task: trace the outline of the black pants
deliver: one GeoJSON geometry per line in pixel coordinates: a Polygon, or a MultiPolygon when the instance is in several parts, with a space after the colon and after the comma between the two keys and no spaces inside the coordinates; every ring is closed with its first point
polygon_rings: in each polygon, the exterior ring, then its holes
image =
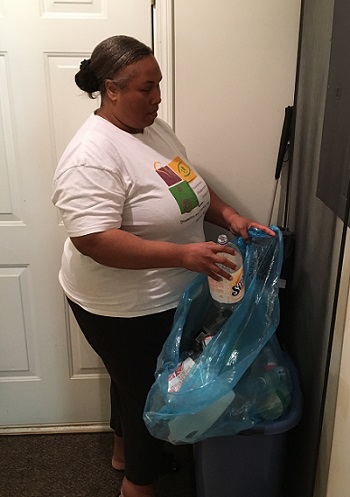
{"type": "Polygon", "coordinates": [[[156,314],[132,318],[107,317],[90,313],[68,299],[69,304],[82,331],[90,345],[101,358],[111,378],[111,393],[113,405],[112,416],[112,427],[116,433],[124,438],[125,462],[125,477],[135,484],[142,485],[152,484],[158,476],[163,446],[163,442],[152,437],[145,426],[143,419],[143,412],[147,394],[154,381],[154,376],[157,358],[172,326],[175,309],[156,314]]]}

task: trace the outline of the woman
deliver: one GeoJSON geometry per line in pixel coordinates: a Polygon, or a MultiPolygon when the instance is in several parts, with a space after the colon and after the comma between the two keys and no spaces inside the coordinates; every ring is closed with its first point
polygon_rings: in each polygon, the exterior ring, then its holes
{"type": "Polygon", "coordinates": [[[232,253],[232,249],[219,247],[213,242],[205,242],[203,221],[207,220],[247,239],[249,227],[254,226],[274,235],[271,230],[239,215],[235,210],[220,199],[189,164],[185,150],[168,125],[156,117],[161,100],[160,91],[161,72],[150,48],[128,36],[114,36],[100,43],[94,50],[90,59],[83,61],[76,77],[76,84],[91,97],[101,94],[101,105],[79,130],[66,149],[58,165],[54,180],[53,202],[59,208],[69,237],[65,244],[59,278],[73,312],[86,338],[102,359],[111,377],[112,427],[116,433],[113,466],[126,471],[121,490],[122,497],[155,497],[154,486],[158,473],[163,443],[150,436],[141,418],[147,394],[153,382],[157,357],[170,330],[175,310],[183,292],[199,271],[215,279],[231,277],[218,264],[235,269],[232,263],[218,255],[218,251],[232,253]]]}

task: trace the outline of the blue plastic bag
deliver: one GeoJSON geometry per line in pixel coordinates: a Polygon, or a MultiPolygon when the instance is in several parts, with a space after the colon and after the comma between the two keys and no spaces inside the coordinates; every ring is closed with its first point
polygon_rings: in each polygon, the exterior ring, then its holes
{"type": "MultiPolygon", "coordinates": [[[[172,329],[158,358],[155,381],[149,393],[144,410],[144,420],[150,433],[157,438],[176,444],[192,443],[214,436],[232,435],[250,428],[262,420],[261,405],[256,388],[260,380],[259,363],[263,371],[267,368],[262,358],[268,351],[273,354],[277,366],[273,368],[278,378],[288,373],[283,367],[283,355],[274,333],[279,323],[279,309],[278,288],[283,256],[283,242],[280,230],[272,225],[276,236],[272,237],[255,228],[249,229],[250,242],[246,243],[242,237],[237,237],[233,241],[241,251],[244,261],[244,277],[245,295],[235,310],[196,360],[177,392],[169,389],[169,379],[184,360],[194,338],[202,327],[208,311],[213,304],[208,285],[208,278],[204,275],[199,275],[185,292],[177,308],[172,329]]],[[[271,395],[275,394],[276,386],[264,394],[271,404],[271,395]]],[[[283,413],[288,407],[290,398],[283,401],[283,413]]],[[[288,382],[288,392],[293,388],[288,382]]]]}

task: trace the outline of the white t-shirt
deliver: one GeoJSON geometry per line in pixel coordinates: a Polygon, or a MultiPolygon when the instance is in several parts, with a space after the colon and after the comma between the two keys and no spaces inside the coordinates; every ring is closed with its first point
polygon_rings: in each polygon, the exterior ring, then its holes
{"type": "MultiPolygon", "coordinates": [[[[145,128],[143,133],[131,134],[120,129],[97,115],[91,115],[69,144],[58,165],[54,179],[53,203],[59,208],[68,235],[74,237],[119,228],[145,239],[173,242],[181,244],[204,241],[203,219],[210,202],[208,189],[204,181],[194,169],[190,167],[184,148],[171,129],[164,121],[157,119],[152,126],[145,128]]],[[[105,266],[80,253],[68,238],[65,243],[59,280],[68,297],[92,313],[109,316],[134,317],[163,311],[176,307],[184,290],[197,274],[182,268],[169,268],[138,270],[122,269],[105,266]]]]}

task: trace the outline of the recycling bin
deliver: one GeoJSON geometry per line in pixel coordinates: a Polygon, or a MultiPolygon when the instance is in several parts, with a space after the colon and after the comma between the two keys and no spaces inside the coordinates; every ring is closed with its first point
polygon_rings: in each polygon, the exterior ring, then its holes
{"type": "Polygon", "coordinates": [[[281,497],[281,488],[284,471],[288,432],[299,423],[302,413],[302,396],[296,368],[287,354],[287,364],[290,370],[293,382],[293,394],[290,409],[284,416],[275,421],[268,423],[261,423],[242,433],[231,436],[209,438],[195,444],[195,462],[197,497],[281,497]]]}

